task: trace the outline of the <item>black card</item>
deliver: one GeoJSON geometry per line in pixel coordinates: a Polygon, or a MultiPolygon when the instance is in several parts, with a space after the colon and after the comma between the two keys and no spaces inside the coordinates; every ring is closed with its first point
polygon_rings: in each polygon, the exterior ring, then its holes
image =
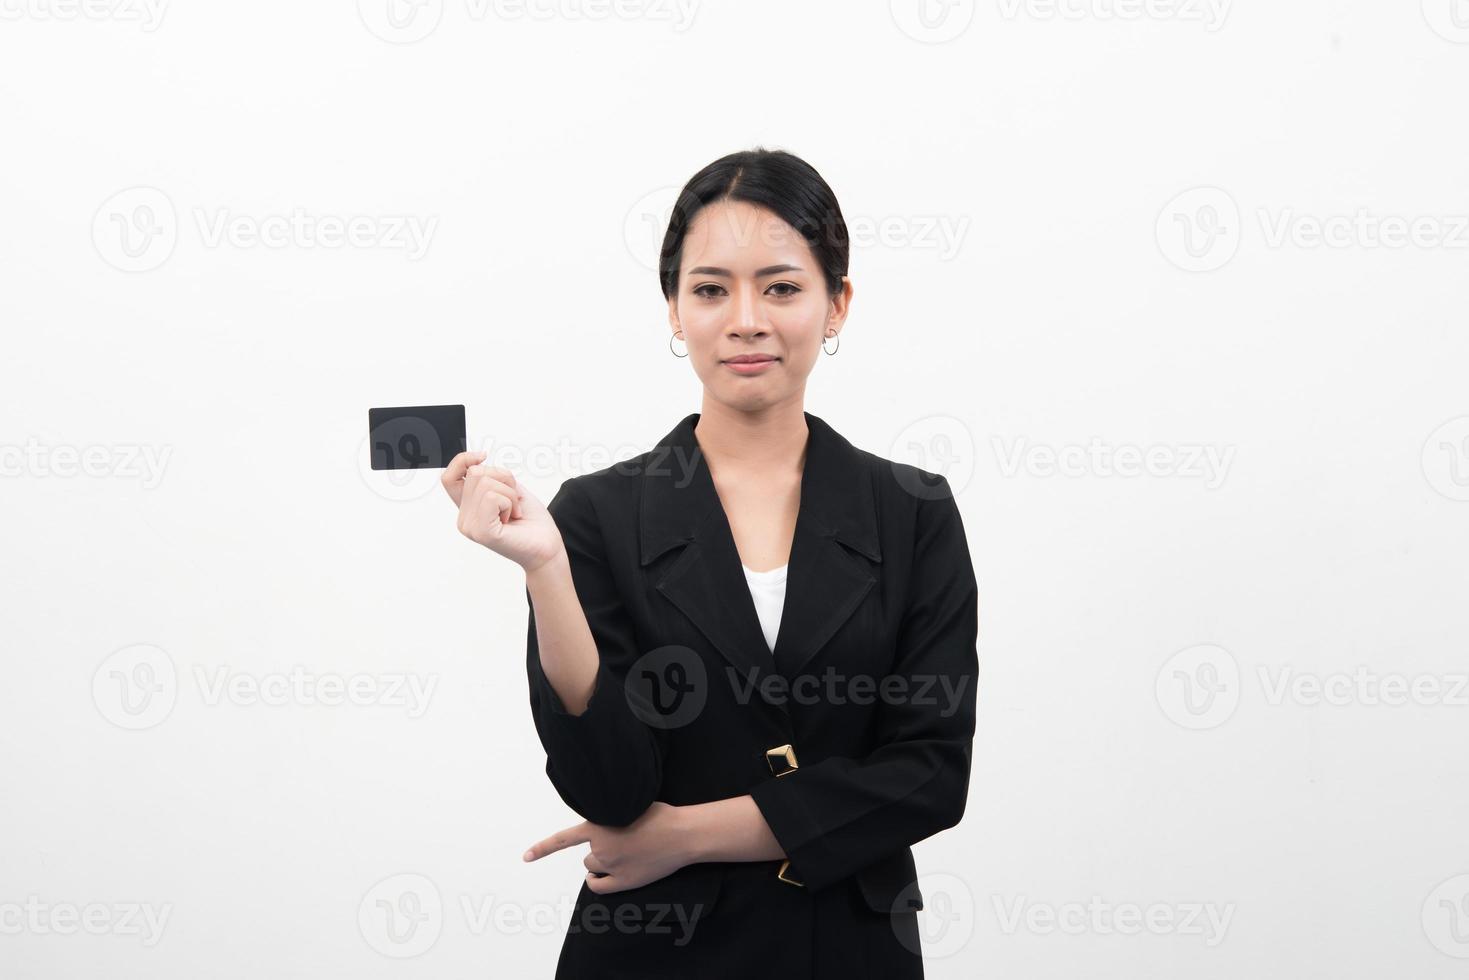
{"type": "Polygon", "coordinates": [[[464,405],[438,405],[432,406],[369,408],[371,467],[375,470],[445,468],[453,457],[467,449],[464,405]]]}

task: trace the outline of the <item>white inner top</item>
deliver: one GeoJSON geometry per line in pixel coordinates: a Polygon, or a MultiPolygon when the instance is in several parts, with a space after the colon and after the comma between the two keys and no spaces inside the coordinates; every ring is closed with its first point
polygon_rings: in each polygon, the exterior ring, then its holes
{"type": "Polygon", "coordinates": [[[764,635],[772,652],[775,646],[784,604],[788,564],[763,572],[757,572],[742,564],[764,635]]]}

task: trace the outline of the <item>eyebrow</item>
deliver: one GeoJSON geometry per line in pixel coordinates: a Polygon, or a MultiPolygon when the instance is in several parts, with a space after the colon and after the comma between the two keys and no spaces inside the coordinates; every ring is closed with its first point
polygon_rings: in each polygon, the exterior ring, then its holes
{"type": "MultiPolygon", "coordinates": [[[[799,266],[788,264],[779,264],[758,269],[754,276],[758,278],[784,272],[793,271],[798,272],[803,271],[799,266]]],[[[726,277],[732,277],[731,272],[725,268],[706,266],[699,266],[689,270],[689,275],[710,275],[726,277]]]]}

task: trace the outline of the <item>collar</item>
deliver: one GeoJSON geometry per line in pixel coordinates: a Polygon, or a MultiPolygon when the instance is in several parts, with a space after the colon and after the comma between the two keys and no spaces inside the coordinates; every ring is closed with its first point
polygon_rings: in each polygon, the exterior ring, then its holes
{"type": "MultiPolygon", "coordinates": [[[[837,540],[875,562],[881,561],[872,468],[865,461],[865,455],[819,417],[804,411],[808,434],[797,524],[806,531],[837,540]]],[[[722,507],[694,430],[701,413],[692,413],[684,417],[649,453],[643,470],[640,509],[640,563],[645,567],[670,548],[695,540],[712,525],[728,523],[708,520],[713,509],[722,507]]]]}

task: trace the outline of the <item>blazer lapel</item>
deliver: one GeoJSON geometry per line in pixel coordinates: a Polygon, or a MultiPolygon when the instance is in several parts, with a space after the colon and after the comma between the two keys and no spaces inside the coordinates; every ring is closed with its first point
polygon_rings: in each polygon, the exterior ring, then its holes
{"type": "Polygon", "coordinates": [[[881,562],[872,474],[861,453],[818,417],[805,413],[809,433],[797,518],[787,576],[787,590],[774,653],[767,647],[726,515],[693,431],[700,413],[687,415],[649,454],[643,476],[639,518],[640,562],[644,567],[674,546],[684,550],[654,586],[690,619],[745,681],[758,668],[757,680],[774,669],[791,680],[849,618],[877,580],[869,563],[881,562]]]}

